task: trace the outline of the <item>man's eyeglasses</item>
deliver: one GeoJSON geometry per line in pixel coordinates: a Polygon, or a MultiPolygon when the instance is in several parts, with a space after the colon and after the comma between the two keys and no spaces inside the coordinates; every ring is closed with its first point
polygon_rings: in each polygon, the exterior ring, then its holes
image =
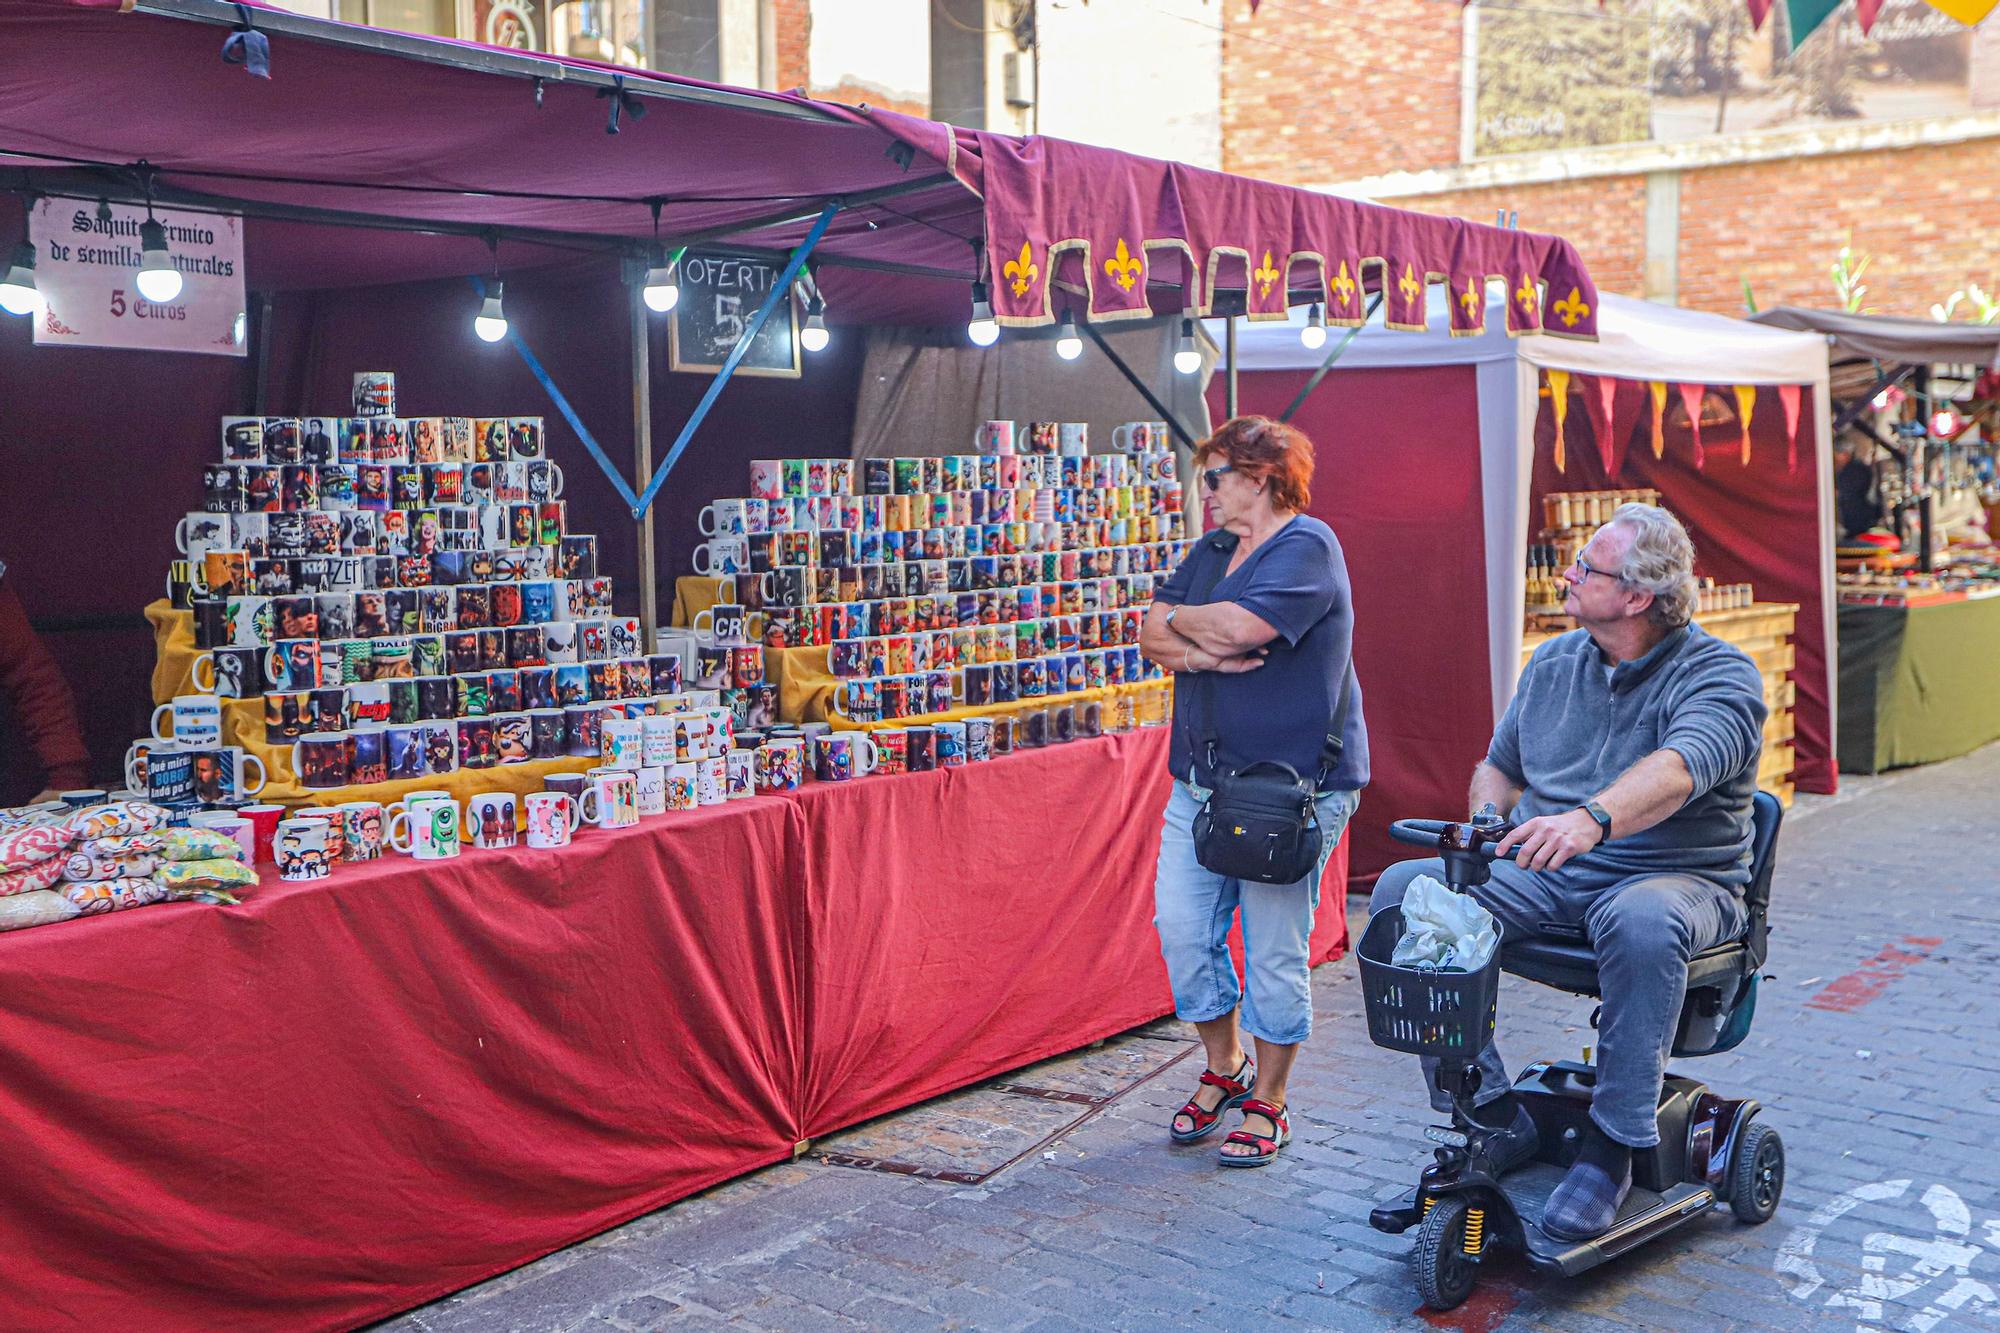
{"type": "Polygon", "coordinates": [[[1207,469],[1201,473],[1205,487],[1208,491],[1213,492],[1219,488],[1221,478],[1224,474],[1233,473],[1236,469],[1231,465],[1224,465],[1207,469]]]}
{"type": "Polygon", "coordinates": [[[1582,572],[1583,577],[1580,582],[1586,581],[1590,575],[1598,575],[1614,581],[1623,581],[1620,576],[1612,572],[1596,568],[1586,563],[1580,553],[1571,567],[1582,572]]]}

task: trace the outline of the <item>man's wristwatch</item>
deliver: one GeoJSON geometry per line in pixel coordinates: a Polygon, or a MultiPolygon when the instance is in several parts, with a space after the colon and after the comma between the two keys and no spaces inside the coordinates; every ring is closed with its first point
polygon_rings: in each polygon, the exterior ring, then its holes
{"type": "Polygon", "coordinates": [[[1584,804],[1581,809],[1591,817],[1599,826],[1601,833],[1598,846],[1610,839],[1612,828],[1612,818],[1599,803],[1593,800],[1584,804]]]}

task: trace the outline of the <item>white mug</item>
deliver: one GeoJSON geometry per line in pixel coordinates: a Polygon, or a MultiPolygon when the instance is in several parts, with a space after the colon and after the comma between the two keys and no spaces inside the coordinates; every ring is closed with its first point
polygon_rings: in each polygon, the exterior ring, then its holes
{"type": "Polygon", "coordinates": [[[754,765],[755,751],[748,749],[732,749],[724,755],[726,796],[728,800],[746,799],[755,795],[754,765]]]}
{"type": "Polygon", "coordinates": [[[189,816],[190,827],[206,828],[232,838],[241,850],[243,864],[255,865],[255,837],[254,826],[250,820],[230,811],[200,811],[189,816]]]}
{"type": "Polygon", "coordinates": [[[1147,453],[1167,446],[1165,422],[1134,421],[1120,424],[1112,430],[1113,445],[1120,453],[1131,454],[1147,453]]]}
{"type": "Polygon", "coordinates": [[[252,797],[261,793],[269,777],[261,758],[241,747],[216,745],[196,748],[193,772],[197,799],[204,801],[229,801],[252,797]]]}
{"type": "MultiPolygon", "coordinates": [[[[670,807],[667,794],[669,768],[659,766],[647,767],[643,766],[635,770],[635,797],[638,813],[642,816],[653,816],[665,813],[670,807]]],[[[687,768],[692,771],[692,765],[676,765],[674,769],[687,768]]]]}
{"type": "Polygon", "coordinates": [[[601,753],[606,768],[633,770],[643,766],[643,728],[640,721],[626,718],[607,718],[600,727],[601,753]]]}
{"type": "Polygon", "coordinates": [[[699,803],[698,783],[699,777],[698,764],[693,762],[675,763],[663,772],[662,806],[664,810],[686,811],[695,809],[699,803]]]}
{"type": "Polygon", "coordinates": [[[242,549],[235,545],[235,528],[233,515],[205,511],[188,513],[175,524],[175,542],[177,550],[193,563],[199,564],[210,550],[242,549]]]}
{"type": "Polygon", "coordinates": [[[208,694],[177,696],[171,703],[159,705],[154,711],[149,729],[156,739],[171,739],[186,748],[212,747],[221,744],[221,705],[218,697],[208,694]],[[163,721],[167,723],[167,731],[160,731],[163,721]]]}
{"type": "Polygon", "coordinates": [[[727,798],[727,761],[718,754],[696,762],[696,799],[699,806],[721,805],[727,798]]]}
{"type": "Polygon", "coordinates": [[[976,429],[973,439],[973,446],[977,454],[984,456],[1012,455],[1015,451],[1016,422],[1011,421],[986,421],[976,429]]]}
{"type": "Polygon", "coordinates": [[[273,845],[274,855],[282,880],[305,881],[325,878],[330,874],[329,829],[325,818],[296,818],[284,819],[278,824],[273,845]]]}
{"type": "Polygon", "coordinates": [[[704,576],[741,574],[749,568],[748,543],[742,536],[713,537],[696,547],[692,556],[692,564],[696,573],[704,576]]]}
{"type": "Polygon", "coordinates": [[[553,848],[569,845],[582,822],[582,814],[579,804],[566,793],[558,791],[543,791],[528,794],[525,798],[527,824],[526,843],[530,848],[553,848]]]}
{"type": "Polygon", "coordinates": [[[516,799],[512,793],[488,793],[472,797],[466,804],[466,817],[471,845],[482,848],[503,848],[515,846],[517,841],[516,799]]]}
{"type": "Polygon", "coordinates": [[[673,715],[655,714],[638,719],[642,733],[641,749],[643,766],[662,767],[675,762],[677,755],[676,738],[677,720],[673,715]]]}
{"type": "Polygon", "coordinates": [[[408,804],[390,817],[387,826],[387,844],[394,850],[421,860],[451,859],[460,854],[460,817],[457,802],[449,796],[430,796],[425,798],[407,798],[408,804]]]}
{"type": "Polygon", "coordinates": [[[455,800],[451,792],[440,789],[423,789],[409,792],[396,800],[383,804],[385,820],[407,810],[410,806],[426,800],[455,800]]]}
{"type": "Polygon", "coordinates": [[[697,528],[704,537],[727,537],[740,536],[764,530],[765,502],[760,499],[729,498],[716,500],[704,506],[698,513],[697,528]],[[754,526],[751,521],[753,508],[757,521],[754,526]]]}
{"type": "Polygon", "coordinates": [[[129,747],[125,757],[123,771],[126,788],[141,793],[147,792],[146,764],[154,753],[172,753],[181,748],[173,741],[152,737],[136,741],[129,747]]]}
{"type": "Polygon", "coordinates": [[[638,823],[635,774],[630,770],[605,768],[597,768],[587,771],[588,784],[585,789],[582,804],[584,819],[601,828],[626,828],[638,823]]]}

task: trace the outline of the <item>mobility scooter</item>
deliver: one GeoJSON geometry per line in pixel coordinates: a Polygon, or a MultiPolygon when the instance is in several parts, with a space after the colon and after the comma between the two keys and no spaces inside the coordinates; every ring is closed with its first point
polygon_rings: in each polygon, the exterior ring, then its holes
{"type": "MultiPolygon", "coordinates": [[[[1701,1082],[1668,1072],[1659,1102],[1660,1143],[1633,1155],[1633,1188],[1608,1232],[1584,1242],[1558,1240],[1539,1227],[1544,1206],[1579,1149],[1596,1077],[1587,1047],[1584,1061],[1542,1061],[1522,1070],[1514,1086],[1535,1121],[1541,1144],[1535,1157],[1498,1177],[1491,1169],[1488,1131],[1470,1116],[1481,1075],[1474,1061],[1493,1039],[1500,970],[1576,994],[1601,997],[1593,951],[1580,932],[1508,941],[1476,973],[1393,966],[1390,959],[1404,922],[1393,907],[1371,919],[1357,950],[1371,1039],[1380,1046],[1440,1059],[1439,1082],[1454,1104],[1450,1127],[1427,1127],[1424,1136],[1438,1145],[1416,1188],[1372,1211],[1370,1225],[1391,1235],[1418,1228],[1415,1260],[1422,1297],[1433,1310],[1450,1310],[1466,1300],[1477,1280],[1479,1265],[1496,1242],[1522,1251],[1535,1269],[1570,1277],[1691,1223],[1724,1203],[1745,1223],[1762,1223],[1775,1213],[1784,1182],[1784,1149],[1777,1130],[1757,1120],[1758,1102],[1720,1098],[1701,1082]]],[[[1749,920],[1743,936],[1693,957],[1673,1049],[1675,1058],[1731,1049],[1746,1036],[1754,1009],[1758,971],[1766,956],[1768,901],[1781,808],[1771,795],[1758,792],[1753,805],[1752,877],[1744,895],[1749,920]]],[[[1509,829],[1499,815],[1485,812],[1469,823],[1397,820],[1391,835],[1444,858],[1448,887],[1462,893],[1489,880],[1494,849],[1509,829]]]]}

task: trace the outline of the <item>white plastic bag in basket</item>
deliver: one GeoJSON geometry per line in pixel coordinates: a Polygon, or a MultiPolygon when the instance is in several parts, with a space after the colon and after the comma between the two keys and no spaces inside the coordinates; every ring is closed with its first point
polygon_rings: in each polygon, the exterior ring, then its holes
{"type": "Polygon", "coordinates": [[[1402,905],[1404,932],[1396,943],[1391,960],[1397,966],[1475,972],[1489,960],[1498,943],[1493,916],[1473,898],[1453,891],[1431,876],[1418,876],[1409,884],[1402,905]]]}

